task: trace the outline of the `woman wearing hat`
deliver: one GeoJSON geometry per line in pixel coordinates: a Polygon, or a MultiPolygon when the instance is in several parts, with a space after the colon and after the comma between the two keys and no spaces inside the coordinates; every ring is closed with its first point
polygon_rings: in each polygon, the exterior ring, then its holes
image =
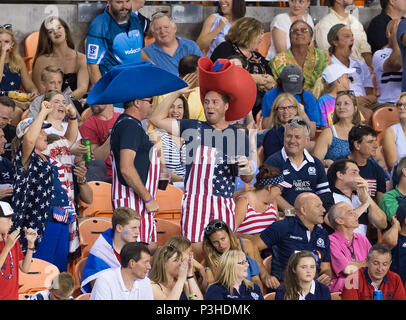
{"type": "Polygon", "coordinates": [[[347,68],[338,64],[331,64],[324,69],[319,83],[319,87],[314,91],[320,92],[320,94],[315,94],[318,99],[317,104],[321,112],[322,122],[322,127],[328,127],[333,124],[332,117],[335,107],[335,101],[338,92],[343,91],[348,91],[350,88],[350,81],[349,75],[356,70],[352,68],[347,68]]]}
{"type": "Polygon", "coordinates": [[[283,176],[277,168],[264,165],[259,168],[259,172],[256,176],[256,182],[253,191],[249,191],[239,198],[236,202],[236,232],[250,238],[259,233],[265,229],[279,218],[276,201],[276,198],[281,195],[281,189],[284,187],[292,187],[284,181],[283,176]]]}
{"type": "MultiPolygon", "coordinates": [[[[57,266],[61,272],[67,271],[69,248],[69,224],[75,220],[76,214],[70,205],[68,196],[60,181],[57,167],[42,153],[48,148],[47,135],[44,130],[51,125],[43,122],[52,109],[52,105],[47,101],[43,101],[38,115],[35,119],[27,118],[21,121],[16,128],[16,135],[20,143],[15,157],[14,166],[16,174],[14,184],[13,207],[17,214],[13,218],[13,229],[21,230],[25,227],[31,227],[38,231],[38,238],[34,248],[35,252],[34,257],[47,261],[57,266]]],[[[23,251],[27,250],[27,242],[21,242],[23,251]]],[[[71,109],[70,117],[76,116],[76,112],[71,109]]],[[[68,133],[75,127],[67,128],[68,133]]]]}

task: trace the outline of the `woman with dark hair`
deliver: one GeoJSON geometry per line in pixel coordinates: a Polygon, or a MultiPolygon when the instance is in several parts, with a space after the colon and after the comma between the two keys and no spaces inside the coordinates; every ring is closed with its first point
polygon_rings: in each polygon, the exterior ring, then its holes
{"type": "Polygon", "coordinates": [[[255,119],[257,113],[260,111],[263,97],[266,91],[275,87],[275,81],[272,76],[272,71],[266,60],[257,50],[259,44],[263,35],[263,24],[255,18],[249,17],[244,17],[237,20],[231,28],[225,38],[226,41],[222,42],[213,52],[210,59],[214,62],[220,58],[228,59],[232,56],[237,55],[241,56],[246,62],[247,66],[245,69],[251,74],[255,81],[257,86],[257,99],[252,110],[253,116],[255,119]]]}
{"type": "Polygon", "coordinates": [[[259,233],[265,229],[279,218],[276,201],[276,198],[281,195],[282,188],[289,185],[285,183],[280,171],[276,168],[264,165],[259,168],[259,172],[256,176],[256,182],[254,186],[255,189],[246,193],[236,201],[236,214],[235,218],[236,224],[236,232],[245,237],[250,238],[259,233]]]}
{"type": "MultiPolygon", "coordinates": [[[[156,129],[151,134],[151,139],[158,142],[156,145],[159,149],[161,156],[161,164],[172,171],[170,181],[183,190],[183,186],[186,169],[186,146],[183,139],[180,137],[175,136],[161,129],[156,129]]],[[[168,113],[168,118],[179,119],[189,119],[188,103],[186,99],[183,95],[179,95],[172,103],[168,113]]]]}
{"type": "Polygon", "coordinates": [[[217,12],[209,16],[204,23],[201,32],[196,41],[202,52],[207,51],[206,56],[210,57],[215,48],[224,41],[229,30],[236,20],[245,16],[246,10],[246,5],[244,0],[220,0],[218,3],[218,8],[217,12]]]}
{"type": "Polygon", "coordinates": [[[219,262],[223,254],[231,250],[240,250],[244,252],[249,265],[248,272],[246,276],[247,279],[257,284],[262,289],[262,283],[259,277],[260,270],[255,258],[255,250],[250,240],[239,237],[230,228],[225,222],[214,218],[214,220],[210,221],[205,228],[203,242],[203,248],[205,259],[203,263],[205,266],[208,282],[211,283],[214,281],[214,277],[219,267],[219,262]]]}
{"type": "Polygon", "coordinates": [[[276,55],[269,63],[275,78],[279,78],[284,68],[290,64],[299,66],[302,71],[304,79],[304,89],[313,92],[316,81],[321,75],[323,71],[331,62],[330,56],[326,51],[316,48],[312,45],[313,29],[308,23],[302,20],[297,20],[290,26],[289,33],[291,45],[289,49],[276,55]]]}
{"type": "Polygon", "coordinates": [[[34,82],[42,94],[44,90],[41,79],[42,70],[49,65],[58,67],[64,72],[63,80],[62,91],[70,90],[69,94],[72,100],[79,100],[87,93],[89,84],[89,77],[85,55],[75,50],[73,39],[69,27],[64,20],[58,17],[50,17],[43,21],[40,27],[38,45],[33,64],[33,68],[32,77],[34,82]]]}
{"type": "Polygon", "coordinates": [[[331,300],[331,295],[328,287],[325,285],[315,280],[316,274],[316,257],[309,251],[301,251],[292,254],[285,269],[284,282],[276,291],[275,300],[331,300]]]}

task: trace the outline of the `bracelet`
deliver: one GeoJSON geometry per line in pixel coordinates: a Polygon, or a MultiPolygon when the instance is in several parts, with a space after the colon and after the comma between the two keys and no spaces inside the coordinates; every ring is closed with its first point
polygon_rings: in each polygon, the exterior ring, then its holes
{"type": "Polygon", "coordinates": [[[144,202],[144,203],[148,203],[152,201],[153,199],[152,194],[151,197],[149,200],[145,201],[144,202]]]}
{"type": "Polygon", "coordinates": [[[206,266],[205,268],[204,266],[204,270],[211,270],[211,268],[206,266]]]}
{"type": "Polygon", "coordinates": [[[193,275],[191,276],[187,276],[187,279],[191,279],[195,277],[193,275]]]}
{"type": "Polygon", "coordinates": [[[35,247],[33,248],[27,248],[27,250],[35,251],[35,247]]]}
{"type": "Polygon", "coordinates": [[[76,120],[77,120],[77,116],[73,117],[69,117],[69,120],[73,120],[71,121],[76,120]]]}
{"type": "Polygon", "coordinates": [[[86,177],[85,177],[81,180],[83,181],[78,181],[77,180],[78,184],[82,185],[87,183],[86,177]]]}
{"type": "Polygon", "coordinates": [[[191,294],[187,297],[191,300],[197,300],[198,299],[196,294],[191,294]]]}

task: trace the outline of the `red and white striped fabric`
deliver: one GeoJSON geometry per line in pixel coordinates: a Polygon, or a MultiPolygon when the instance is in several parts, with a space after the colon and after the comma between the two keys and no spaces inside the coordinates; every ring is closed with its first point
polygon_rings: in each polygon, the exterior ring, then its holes
{"type": "Polygon", "coordinates": [[[247,212],[245,218],[237,229],[236,232],[244,234],[255,234],[259,233],[265,229],[277,220],[277,213],[275,208],[271,203],[266,211],[262,212],[256,212],[253,207],[250,206],[247,199],[247,212]]]}
{"type": "Polygon", "coordinates": [[[186,183],[182,202],[181,223],[182,235],[186,237],[193,242],[199,242],[203,241],[203,234],[205,226],[213,219],[219,219],[227,223],[233,231],[235,227],[235,221],[234,217],[235,211],[235,202],[233,198],[229,198],[213,195],[214,183],[213,179],[216,163],[216,149],[211,147],[203,146],[199,146],[196,150],[193,163],[186,183]]]}
{"type": "MultiPolygon", "coordinates": [[[[111,151],[112,173],[112,205],[113,209],[120,207],[128,207],[133,209],[141,215],[140,234],[138,238],[138,241],[149,243],[157,241],[156,227],[154,218],[154,214],[147,212],[144,202],[133,189],[121,184],[118,178],[116,167],[117,165],[112,152],[111,151]]],[[[160,162],[157,154],[157,150],[154,146],[153,149],[150,153],[151,157],[147,180],[145,187],[155,200],[158,187],[160,168],[160,162]]]]}
{"type": "Polygon", "coordinates": [[[365,180],[368,184],[369,193],[372,198],[375,198],[377,191],[377,180],[375,179],[370,179],[366,178],[365,180]]]}

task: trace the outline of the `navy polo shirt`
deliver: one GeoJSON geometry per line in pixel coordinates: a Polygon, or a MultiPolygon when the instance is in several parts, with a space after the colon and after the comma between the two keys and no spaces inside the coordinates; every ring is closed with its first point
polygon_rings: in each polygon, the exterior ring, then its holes
{"type": "Polygon", "coordinates": [[[392,249],[392,263],[390,269],[392,271],[396,273],[401,277],[402,281],[402,283],[405,283],[406,279],[406,236],[399,234],[398,237],[398,242],[396,246],[392,249]]]}
{"type": "Polygon", "coordinates": [[[258,285],[254,283],[254,289],[247,288],[243,281],[239,288],[239,293],[234,287],[232,296],[229,290],[224,286],[218,283],[215,283],[209,287],[205,295],[204,296],[204,300],[264,300],[261,290],[258,285]]]}
{"type": "Polygon", "coordinates": [[[310,153],[304,148],[304,158],[302,163],[299,168],[293,163],[291,162],[286,153],[285,148],[282,148],[282,150],[271,155],[265,162],[266,165],[278,168],[284,176],[285,181],[292,185],[292,188],[284,188],[282,192],[282,197],[293,206],[297,196],[301,193],[306,192],[314,193],[319,196],[327,212],[334,203],[334,201],[324,167],[320,160],[310,155],[310,153]]]}
{"type": "Polygon", "coordinates": [[[283,274],[290,256],[297,251],[307,250],[313,253],[317,262],[317,272],[319,272],[321,262],[331,262],[330,251],[330,242],[327,231],[320,225],[315,226],[312,233],[307,228],[300,219],[300,218],[296,216],[294,217],[288,217],[272,224],[260,233],[260,237],[265,244],[270,248],[274,246],[277,259],[272,259],[271,270],[271,274],[280,280],[283,280],[283,274]]]}

